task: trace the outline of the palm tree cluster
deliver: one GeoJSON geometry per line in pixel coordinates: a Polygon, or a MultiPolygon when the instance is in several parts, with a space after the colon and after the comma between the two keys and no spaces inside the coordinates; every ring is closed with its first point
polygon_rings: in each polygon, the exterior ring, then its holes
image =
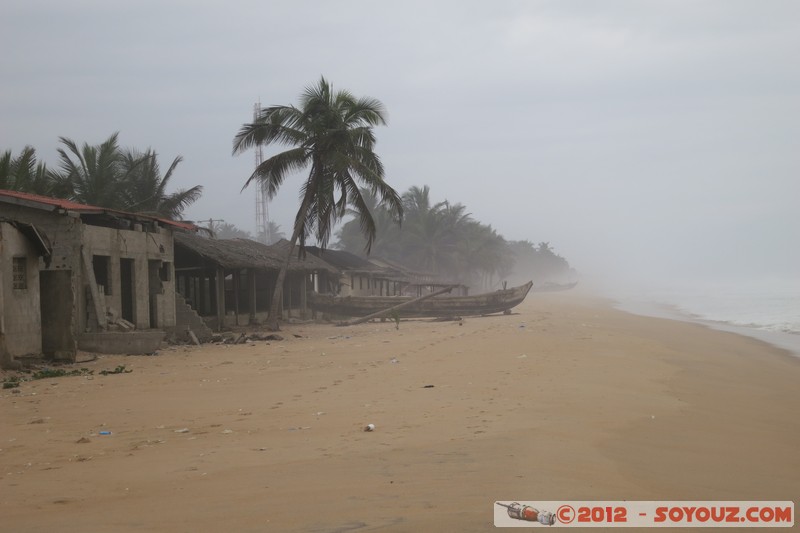
{"type": "Polygon", "coordinates": [[[176,157],[163,174],[155,151],[148,149],[143,152],[135,149],[122,149],[118,143],[118,133],[114,133],[102,143],[95,146],[84,143],[81,147],[70,138],[60,137],[59,166],[57,170],[48,169],[45,163],[38,161],[33,147],[27,147],[15,158],[10,151],[4,152],[0,158],[0,188],[20,191],[66,199],[89,205],[180,220],[184,210],[201,196],[202,186],[196,186],[175,192],[167,192],[167,188],[177,166],[182,160],[181,156],[176,157]]]}
{"type": "Polygon", "coordinates": [[[509,277],[516,282],[526,281],[531,279],[538,284],[546,282],[561,282],[574,281],[577,277],[577,273],[570,266],[567,260],[556,253],[549,242],[541,242],[536,245],[529,241],[509,241],[508,246],[514,258],[514,275],[509,277]]]}
{"type": "MultiPolygon", "coordinates": [[[[432,203],[429,186],[419,187],[414,186],[402,195],[404,218],[402,227],[395,223],[383,207],[373,201],[369,202],[377,228],[376,237],[372,247],[373,254],[405,265],[416,270],[432,273],[473,286],[488,288],[509,275],[514,263],[514,254],[508,242],[490,226],[474,220],[463,204],[446,201],[432,203]]],[[[348,221],[337,233],[339,240],[336,246],[351,253],[362,254],[366,252],[364,239],[361,235],[356,221],[348,221]]]]}

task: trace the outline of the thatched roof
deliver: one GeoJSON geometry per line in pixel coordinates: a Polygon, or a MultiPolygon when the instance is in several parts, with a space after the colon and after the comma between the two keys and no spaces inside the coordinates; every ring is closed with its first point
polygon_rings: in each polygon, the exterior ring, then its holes
{"type": "Polygon", "coordinates": [[[316,256],[332,265],[345,273],[353,273],[379,279],[385,279],[402,282],[414,285],[422,285],[443,286],[454,285],[463,286],[458,282],[444,279],[434,274],[416,271],[396,262],[381,258],[373,257],[366,259],[346,251],[339,250],[321,249],[317,247],[306,247],[307,254],[316,256]]]}
{"type": "MultiPolygon", "coordinates": [[[[216,239],[200,237],[196,235],[183,233],[176,233],[174,237],[176,246],[185,248],[206,259],[227,269],[238,269],[253,268],[271,270],[276,270],[280,269],[284,260],[288,243],[269,246],[249,239],[216,239]]],[[[303,260],[298,259],[296,254],[293,254],[289,266],[289,271],[318,271],[322,270],[334,273],[339,273],[336,269],[327,263],[316,257],[309,255],[303,260]]]]}
{"type": "Polygon", "coordinates": [[[371,271],[376,272],[384,270],[369,262],[369,261],[347,251],[324,249],[312,246],[306,246],[306,252],[319,258],[342,270],[353,271],[371,271]]]}

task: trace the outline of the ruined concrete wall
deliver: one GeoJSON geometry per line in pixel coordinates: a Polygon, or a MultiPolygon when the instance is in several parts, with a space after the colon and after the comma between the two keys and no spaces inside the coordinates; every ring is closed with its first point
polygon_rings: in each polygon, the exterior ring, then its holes
{"type": "Polygon", "coordinates": [[[82,224],[79,218],[71,216],[59,215],[36,209],[28,208],[23,206],[5,205],[3,209],[3,216],[10,219],[32,224],[45,233],[52,246],[52,261],[48,269],[68,269],[74,271],[79,270],[80,264],[79,246],[81,233],[80,228],[82,224]]]}
{"type": "Polygon", "coordinates": [[[85,246],[91,258],[96,255],[109,257],[107,288],[103,297],[103,310],[113,309],[120,317],[121,303],[120,259],[132,259],[134,263],[133,276],[134,280],[133,294],[134,322],[137,328],[146,329],[151,327],[150,315],[151,299],[156,309],[155,326],[160,329],[175,326],[174,277],[174,246],[172,231],[149,224],[147,228],[134,223],[134,229],[127,230],[87,225],[76,214],[61,214],[23,206],[8,205],[3,207],[3,215],[7,218],[33,224],[46,235],[52,246],[52,261],[48,267],[40,260],[39,265],[40,270],[68,270],[71,274],[73,295],[71,319],[74,336],[98,329],[88,283],[84,271],[81,249],[85,246]],[[151,259],[165,265],[162,278],[151,296],[149,269],[151,259]]]}
{"type": "MultiPolygon", "coordinates": [[[[63,215],[23,206],[5,205],[2,213],[8,218],[32,224],[47,237],[52,247],[51,263],[47,266],[40,258],[39,263],[39,270],[51,270],[68,271],[72,282],[71,286],[72,294],[69,317],[63,321],[69,323],[72,339],[69,332],[61,331],[55,332],[54,336],[63,339],[63,344],[56,349],[59,353],[53,355],[58,359],[72,360],[75,354],[75,338],[85,325],[85,321],[79,319],[85,315],[85,302],[79,290],[81,277],[81,266],[80,245],[82,223],[77,216],[63,215]]],[[[48,330],[48,322],[42,321],[42,330],[48,330]]],[[[59,295],[44,295],[44,299],[53,299],[59,295]]]]}
{"type": "Polygon", "coordinates": [[[87,225],[83,225],[83,243],[90,256],[108,257],[107,285],[104,291],[104,309],[118,317],[122,316],[123,304],[123,291],[129,290],[123,281],[132,283],[133,311],[133,322],[137,329],[166,328],[175,326],[175,306],[174,253],[172,232],[161,227],[158,232],[140,230],[141,226],[135,225],[133,230],[116,229],[87,225]],[[133,260],[133,280],[123,280],[121,265],[121,259],[133,260]],[[151,310],[154,314],[151,321],[151,310]]]}
{"type": "Polygon", "coordinates": [[[153,329],[145,331],[87,333],[80,335],[79,342],[83,351],[108,354],[123,354],[134,355],[153,354],[158,350],[165,335],[164,330],[153,329]]]}
{"type": "Polygon", "coordinates": [[[0,222],[0,331],[5,356],[37,356],[41,354],[42,344],[39,287],[39,265],[38,253],[26,237],[13,226],[7,223],[0,222]],[[22,272],[24,287],[14,285],[14,258],[18,258],[18,268],[24,267],[22,272]]]}

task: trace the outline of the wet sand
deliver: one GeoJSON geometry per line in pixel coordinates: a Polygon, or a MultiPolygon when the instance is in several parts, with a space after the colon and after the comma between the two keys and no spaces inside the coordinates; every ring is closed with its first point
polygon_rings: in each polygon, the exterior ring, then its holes
{"type": "Polygon", "coordinates": [[[687,323],[629,315],[599,301],[571,293],[533,294],[511,316],[471,317],[462,322],[403,321],[398,331],[392,323],[372,323],[346,328],[315,324],[285,326],[282,341],[163,349],[157,357],[109,356],[74,366],[94,370],[94,375],[37,380],[0,393],[0,530],[33,532],[186,531],[313,531],[492,531],[495,500],[790,500],[800,494],[800,360],[760,341],[687,323]],[[101,376],[120,365],[133,372],[101,376]],[[371,422],[376,431],[362,431],[371,422]]]}

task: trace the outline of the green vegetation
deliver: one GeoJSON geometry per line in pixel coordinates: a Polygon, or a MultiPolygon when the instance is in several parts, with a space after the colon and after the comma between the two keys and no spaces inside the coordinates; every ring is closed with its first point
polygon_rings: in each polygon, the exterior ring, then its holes
{"type": "Polygon", "coordinates": [[[59,368],[47,368],[36,371],[31,374],[30,380],[35,380],[59,377],[68,376],[73,376],[90,375],[94,372],[84,368],[71,370],[67,370],[59,368]]]}
{"type": "MultiPolygon", "coordinates": [[[[28,376],[15,375],[6,377],[2,385],[2,389],[9,389],[18,387],[22,382],[53,378],[72,376],[91,376],[95,372],[86,368],[82,368],[69,370],[61,368],[44,368],[36,371],[30,371],[28,376]]],[[[118,365],[114,370],[102,370],[98,373],[104,376],[109,375],[130,373],[134,370],[126,369],[126,365],[118,365]]]]}
{"type": "MultiPolygon", "coordinates": [[[[527,241],[507,241],[490,226],[474,220],[462,204],[445,201],[435,203],[431,201],[429,187],[411,187],[401,198],[405,215],[402,227],[395,222],[390,214],[369,195],[369,191],[362,191],[376,223],[376,237],[371,249],[374,255],[394,261],[419,271],[438,274],[443,278],[486,289],[493,288],[499,281],[512,279],[516,282],[557,280],[569,275],[570,267],[566,260],[555,253],[548,243],[542,243],[537,247],[527,241]]],[[[336,247],[355,254],[365,254],[365,243],[357,220],[350,220],[338,231],[336,247]]]]}
{"type": "Polygon", "coordinates": [[[4,382],[3,383],[2,389],[8,389],[15,388],[19,387],[20,381],[19,377],[17,376],[12,376],[7,378],[6,378],[4,382]]]}
{"type": "Polygon", "coordinates": [[[103,370],[98,373],[101,375],[106,375],[117,374],[130,373],[133,371],[131,370],[126,370],[126,369],[125,365],[119,365],[113,370],[103,370]]]}
{"type": "Polygon", "coordinates": [[[177,166],[182,160],[181,156],[176,157],[162,176],[157,153],[150,148],[143,152],[133,149],[121,149],[118,144],[118,133],[113,133],[104,143],[94,146],[85,143],[80,147],[73,140],[63,137],[59,138],[62,145],[58,150],[60,164],[58,170],[48,169],[45,163],[37,160],[35,149],[27,147],[15,158],[9,150],[0,155],[0,188],[67,199],[85,204],[173,219],[181,218],[183,211],[200,197],[203,188],[199,185],[172,193],[167,193],[167,187],[177,166]]]}
{"type": "Polygon", "coordinates": [[[255,146],[284,145],[290,148],[271,157],[260,164],[246,181],[244,188],[254,181],[263,183],[269,198],[273,198],[289,174],[310,167],[309,175],[301,188],[302,200],[296,215],[287,257],[279,273],[270,309],[268,327],[278,330],[278,311],[289,258],[298,242],[302,248],[308,236],[313,236],[322,248],[326,246],[334,224],[343,218],[348,211],[356,216],[360,230],[366,239],[365,250],[369,250],[376,236],[376,225],[359,184],[365,187],[398,223],[402,218],[403,209],[399,194],[384,181],[384,168],[374,149],[376,141],[373,127],[386,124],[383,104],[374,98],[357,98],[347,91],[335,91],[325,79],[321,78],[318,84],[308,87],[300,97],[300,107],[280,105],[263,109],[252,123],[244,124],[234,139],[233,154],[239,154],[255,146]]]}

